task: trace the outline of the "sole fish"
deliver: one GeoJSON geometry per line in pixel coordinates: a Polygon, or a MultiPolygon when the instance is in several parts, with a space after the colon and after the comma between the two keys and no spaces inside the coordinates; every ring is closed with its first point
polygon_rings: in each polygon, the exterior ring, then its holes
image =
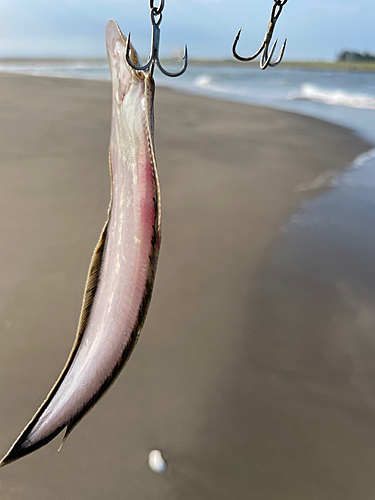
{"type": "MultiPolygon", "coordinates": [[[[161,239],[161,224],[160,193],[153,142],[153,123],[154,81],[149,73],[133,71],[126,62],[126,39],[115,21],[109,21],[106,30],[106,42],[112,82],[112,116],[110,150],[111,198],[107,221],[93,255],[88,275],[76,340],[66,365],[47,398],[0,463],[1,467],[28,454],[46,444],[65,429],[64,441],[80,420],[109,388],[127,361],[136,343],[145,319],[151,298],[161,239]]],[[[139,58],[131,46],[131,61],[139,65],[139,58]]]]}

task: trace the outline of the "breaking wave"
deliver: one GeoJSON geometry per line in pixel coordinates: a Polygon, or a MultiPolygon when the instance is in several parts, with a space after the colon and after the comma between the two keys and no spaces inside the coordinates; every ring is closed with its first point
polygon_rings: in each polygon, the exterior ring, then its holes
{"type": "Polygon", "coordinates": [[[109,79],[108,63],[104,62],[78,61],[62,61],[50,62],[47,60],[44,62],[35,62],[31,60],[28,62],[6,62],[0,63],[0,72],[25,75],[36,76],[83,79],[108,81],[109,79]]]}
{"type": "Polygon", "coordinates": [[[219,83],[215,83],[213,78],[208,75],[200,75],[194,79],[194,86],[200,89],[229,94],[237,94],[236,89],[232,89],[231,87],[224,84],[220,85],[219,83]]]}
{"type": "Polygon", "coordinates": [[[330,90],[322,89],[316,86],[306,83],[301,86],[300,92],[289,96],[290,100],[308,100],[336,106],[341,106],[360,109],[366,109],[375,110],[375,96],[357,93],[352,93],[344,91],[340,89],[330,90]]]}
{"type": "Polygon", "coordinates": [[[212,84],[212,79],[210,76],[206,75],[202,75],[195,78],[194,83],[196,86],[206,88],[211,86],[212,84]]]}

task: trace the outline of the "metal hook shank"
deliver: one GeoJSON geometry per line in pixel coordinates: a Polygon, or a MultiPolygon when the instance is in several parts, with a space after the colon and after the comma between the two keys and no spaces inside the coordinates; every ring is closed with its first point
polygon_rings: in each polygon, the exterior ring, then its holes
{"type": "Polygon", "coordinates": [[[180,76],[186,71],[188,64],[188,56],[187,45],[185,45],[183,60],[184,61],[182,69],[178,72],[176,73],[172,73],[165,70],[161,65],[159,58],[159,54],[157,52],[156,61],[157,65],[161,72],[165,75],[169,77],[176,77],[180,76]]]}
{"type": "Polygon", "coordinates": [[[153,74],[155,63],[163,74],[170,77],[177,77],[182,75],[186,71],[188,64],[188,57],[187,48],[186,44],[183,58],[184,62],[182,69],[176,73],[169,72],[162,67],[159,57],[160,35],[160,25],[162,18],[162,11],[164,7],[164,0],[161,0],[159,8],[155,8],[153,5],[153,0],[150,0],[152,31],[151,54],[148,62],[143,66],[138,66],[133,63],[130,58],[130,33],[129,33],[126,46],[126,61],[135,71],[148,71],[151,67],[150,73],[153,74]],[[159,20],[155,20],[155,16],[159,16],[159,20]]]}
{"type": "Polygon", "coordinates": [[[237,53],[237,45],[241,34],[242,28],[239,31],[233,44],[232,51],[234,57],[241,61],[249,61],[253,60],[263,52],[260,63],[260,67],[262,70],[267,68],[268,66],[273,67],[277,66],[282,60],[284,55],[287,39],[284,42],[279,57],[275,62],[271,62],[274,52],[276,48],[277,40],[273,43],[269,56],[268,54],[270,45],[277,20],[281,13],[282,9],[288,0],[274,0],[274,3],[271,14],[271,19],[268,26],[263,43],[254,55],[246,58],[241,56],[237,53]]]}

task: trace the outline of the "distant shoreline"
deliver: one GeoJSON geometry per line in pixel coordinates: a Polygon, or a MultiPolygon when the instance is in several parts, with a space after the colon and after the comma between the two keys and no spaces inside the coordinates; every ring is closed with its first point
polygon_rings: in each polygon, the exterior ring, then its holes
{"type": "MultiPolygon", "coordinates": [[[[119,498],[195,500],[262,499],[346,500],[370,498],[375,486],[374,467],[375,413],[366,388],[373,390],[372,370],[375,360],[371,339],[372,309],[357,309],[356,295],[343,280],[334,285],[327,281],[338,262],[335,244],[304,262],[306,246],[297,246],[279,262],[295,260],[294,274],[283,272],[273,264],[278,255],[280,228],[299,208],[301,202],[322,193],[317,189],[306,190],[331,172],[341,172],[360,154],[372,147],[345,129],[317,119],[271,109],[177,93],[158,86],[155,101],[155,143],[162,193],[163,239],[152,303],[139,343],[127,367],[106,396],[82,422],[58,454],[58,440],[1,472],[0,498],[43,500],[119,498]],[[148,452],[156,447],[164,451],[170,465],[164,476],[152,473],[147,466],[148,452]],[[319,260],[327,264],[326,276],[314,275],[319,260]],[[364,373],[355,363],[364,359],[364,373]],[[303,261],[304,276],[296,271],[303,261]]],[[[110,191],[108,156],[111,116],[111,82],[0,74],[0,231],[3,237],[0,247],[0,391],[2,406],[0,413],[1,454],[5,452],[58,375],[73,344],[89,262],[107,216],[110,191]]],[[[374,267],[371,254],[363,253],[359,264],[355,256],[348,261],[352,282],[372,300],[374,267]]]]}
{"type": "MultiPolygon", "coordinates": [[[[282,63],[282,67],[293,69],[315,70],[322,71],[347,71],[375,72],[375,62],[336,62],[314,61],[286,61],[282,63]]],[[[42,64],[59,64],[64,63],[68,64],[81,62],[88,63],[100,63],[107,64],[106,58],[83,58],[0,58],[0,64],[12,64],[33,63],[37,65],[42,64]]],[[[189,59],[189,64],[193,66],[235,66],[240,65],[257,67],[260,63],[256,61],[252,62],[242,63],[233,59],[189,59]]],[[[181,62],[174,59],[163,59],[163,62],[172,64],[181,62]]]]}

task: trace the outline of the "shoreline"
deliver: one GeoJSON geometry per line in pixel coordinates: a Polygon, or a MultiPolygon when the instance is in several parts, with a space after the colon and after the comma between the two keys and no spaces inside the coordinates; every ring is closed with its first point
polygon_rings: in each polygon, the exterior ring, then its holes
{"type": "MultiPolygon", "coordinates": [[[[375,62],[358,62],[322,61],[318,60],[314,61],[284,60],[283,65],[288,68],[297,69],[320,70],[358,72],[375,72],[375,62]]],[[[4,57],[0,59],[0,64],[30,63],[43,64],[47,63],[58,65],[62,63],[66,64],[79,63],[107,63],[107,59],[98,57],[86,58],[30,58],[4,57]]],[[[197,59],[189,58],[189,64],[193,66],[240,66],[244,64],[238,61],[233,58],[229,59],[197,59]]],[[[162,58],[162,64],[170,64],[179,63],[179,59],[166,58],[162,58]]],[[[259,63],[255,61],[246,63],[250,67],[259,67],[259,63]]],[[[145,55],[142,59],[147,57],[145,55]]]]}
{"type": "MultiPolygon", "coordinates": [[[[241,104],[276,110],[277,111],[293,113],[303,116],[314,118],[345,128],[350,132],[370,144],[375,145],[375,137],[373,133],[368,131],[366,127],[361,129],[361,120],[357,118],[352,122],[344,115],[330,116],[331,108],[339,108],[341,106],[323,103],[326,109],[324,113],[315,108],[315,104],[322,104],[318,101],[306,99],[314,107],[310,109],[305,106],[300,106],[296,107],[287,104],[296,101],[292,101],[258,102],[249,100],[240,94],[222,93],[196,86],[191,90],[186,87],[176,87],[165,81],[161,83],[157,81],[155,87],[171,90],[185,95],[198,96],[224,102],[241,104]]],[[[101,77],[96,78],[80,75],[79,76],[60,74],[34,74],[17,70],[9,72],[1,71],[0,74],[15,75],[42,78],[54,78],[68,80],[77,80],[109,83],[109,71],[108,74],[108,80],[101,77]]],[[[76,59],[72,60],[68,59],[23,59],[19,60],[15,59],[14,62],[36,62],[42,64],[49,63],[58,65],[65,62],[69,67],[73,62],[86,64],[93,62],[97,63],[100,62],[107,66],[107,61],[99,59],[85,60],[76,59]]],[[[343,106],[347,113],[364,111],[364,109],[359,107],[343,106]]],[[[257,66],[254,62],[251,66],[257,66]]],[[[305,100],[301,97],[301,102],[305,100]]],[[[196,64],[197,67],[202,64],[196,64]]]]}
{"type": "MultiPolygon", "coordinates": [[[[125,490],[129,498],[227,500],[235,490],[241,499],[251,490],[255,497],[262,492],[266,481],[253,453],[254,443],[240,440],[249,434],[250,416],[269,421],[268,402],[276,393],[263,384],[263,394],[256,390],[257,378],[272,377],[272,373],[248,378],[249,359],[240,352],[251,335],[249,297],[258,296],[256,276],[266,267],[282,223],[303,201],[320,192],[297,191],[297,186],[310,183],[325,172],[341,172],[369,146],[346,129],[305,115],[185,94],[158,86],[155,104],[155,146],[162,193],[163,233],[161,251],[152,303],[141,338],[126,368],[109,392],[80,424],[58,454],[59,437],[39,451],[1,470],[0,481],[5,494],[14,489],[30,500],[75,498],[78,490],[81,500],[106,497],[121,499],[125,490]],[[147,466],[147,454],[153,449],[161,449],[170,465],[165,475],[153,475],[147,466]],[[232,381],[233,365],[245,374],[232,381]],[[252,387],[258,397],[248,397],[252,387]],[[244,461],[238,461],[238,448],[244,461]]],[[[0,232],[4,235],[0,250],[0,393],[3,403],[0,415],[0,453],[4,453],[43,400],[62,369],[73,343],[89,261],[106,217],[109,198],[108,149],[111,108],[110,84],[96,81],[0,74],[0,232]]],[[[296,427],[308,433],[307,417],[302,411],[296,427]]],[[[285,457],[292,469],[301,457],[285,457]]],[[[275,411],[276,429],[285,432],[284,428],[275,411]]],[[[278,491],[284,491],[283,480],[279,478],[278,491]]],[[[304,483],[295,498],[302,498],[304,483]]],[[[305,413],[311,402],[306,394],[305,413]]],[[[251,360],[256,367],[263,360],[251,360]]]]}
{"type": "MultiPolygon", "coordinates": [[[[158,85],[156,91],[159,88],[185,95],[196,97],[200,97],[220,102],[223,102],[253,107],[257,107],[283,113],[289,113],[298,116],[300,116],[319,121],[341,128],[350,134],[358,138],[368,145],[369,149],[364,152],[365,153],[369,151],[375,147],[375,136],[373,137],[367,132],[361,130],[354,125],[350,126],[348,124],[332,120],[331,120],[326,116],[322,117],[317,115],[311,114],[304,110],[296,110],[290,109],[281,105],[273,105],[246,101],[234,96],[229,95],[220,97],[212,94],[195,91],[189,91],[183,88],[177,88],[166,85],[158,85]]],[[[347,108],[351,110],[359,110],[362,108],[347,108]]],[[[355,163],[356,157],[351,163],[355,163]]]]}

